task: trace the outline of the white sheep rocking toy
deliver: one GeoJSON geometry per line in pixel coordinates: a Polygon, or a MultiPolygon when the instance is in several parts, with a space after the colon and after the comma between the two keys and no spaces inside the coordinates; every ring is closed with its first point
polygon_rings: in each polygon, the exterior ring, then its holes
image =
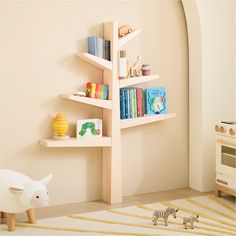
{"type": "Polygon", "coordinates": [[[43,207],[47,205],[49,201],[48,191],[47,190],[47,186],[52,179],[52,175],[48,175],[48,176],[39,181],[33,180],[27,176],[18,172],[6,169],[0,169],[0,200],[1,198],[0,204],[1,218],[7,218],[8,231],[15,231],[15,214],[26,211],[30,225],[36,223],[35,217],[34,213],[33,208],[43,207]]]}

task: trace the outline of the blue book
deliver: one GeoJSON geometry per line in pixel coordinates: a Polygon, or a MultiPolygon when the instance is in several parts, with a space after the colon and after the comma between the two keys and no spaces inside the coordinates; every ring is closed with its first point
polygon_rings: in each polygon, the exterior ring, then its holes
{"type": "Polygon", "coordinates": [[[120,89],[120,117],[121,119],[125,119],[125,105],[124,90],[122,89],[120,89]]]}
{"type": "Polygon", "coordinates": [[[124,95],[125,103],[124,101],[125,105],[125,119],[129,118],[128,117],[128,90],[126,89],[124,89],[124,95]]]}
{"type": "Polygon", "coordinates": [[[99,56],[99,48],[98,41],[98,37],[88,37],[88,53],[89,53],[95,56],[99,56]]]}
{"type": "Polygon", "coordinates": [[[166,102],[166,89],[162,87],[157,87],[159,88],[152,88],[146,89],[146,113],[149,114],[165,114],[167,113],[166,102]]]}

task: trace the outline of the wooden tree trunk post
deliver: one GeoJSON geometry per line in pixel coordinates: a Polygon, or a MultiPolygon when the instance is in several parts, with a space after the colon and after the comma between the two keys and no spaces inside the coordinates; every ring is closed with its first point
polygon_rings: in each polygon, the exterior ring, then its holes
{"type": "Polygon", "coordinates": [[[29,209],[25,212],[27,212],[28,219],[30,224],[35,224],[36,222],[34,211],[32,208],[30,209],[29,209]]]}
{"type": "Polygon", "coordinates": [[[15,213],[9,213],[8,212],[7,217],[8,231],[12,232],[13,231],[15,230],[15,213]]]}

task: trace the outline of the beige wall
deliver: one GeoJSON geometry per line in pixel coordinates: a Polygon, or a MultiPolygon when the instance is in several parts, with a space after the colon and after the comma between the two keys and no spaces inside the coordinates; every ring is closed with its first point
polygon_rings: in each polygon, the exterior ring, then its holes
{"type": "Polygon", "coordinates": [[[87,81],[101,81],[102,72],[74,56],[76,52],[87,50],[86,36],[91,35],[103,36],[102,21],[118,20],[122,24],[128,23],[133,26],[142,28],[142,34],[127,47],[127,54],[133,61],[137,55],[143,55],[143,63],[150,63],[154,72],[160,73],[160,80],[145,85],[146,87],[157,86],[166,86],[168,93],[168,111],[177,113],[177,118],[167,121],[129,129],[122,132],[123,189],[124,195],[157,191],[188,186],[188,66],[186,26],[182,6],[179,1],[151,1],[119,3],[115,1],[109,2],[64,1],[18,2],[1,2],[3,10],[1,17],[3,21],[2,30],[3,71],[1,81],[3,88],[1,95],[3,102],[3,118],[1,125],[3,135],[2,166],[23,172],[37,179],[49,173],[53,174],[54,178],[50,187],[51,197],[51,205],[100,199],[101,193],[101,148],[78,148],[52,149],[41,147],[37,141],[42,137],[49,137],[51,133],[51,115],[55,115],[60,108],[70,118],[70,134],[74,135],[75,123],[76,119],[101,117],[101,110],[97,108],[62,100],[58,95],[73,92],[78,88],[83,89],[87,81]]]}
{"type": "Polygon", "coordinates": [[[225,1],[193,1],[183,0],[187,20],[189,40],[189,63],[190,77],[189,75],[190,113],[190,134],[189,138],[190,150],[189,159],[190,183],[190,187],[194,188],[201,191],[210,191],[214,189],[215,177],[215,134],[214,127],[216,123],[222,120],[236,120],[235,73],[235,35],[236,31],[235,18],[235,1],[231,0],[225,1]]]}

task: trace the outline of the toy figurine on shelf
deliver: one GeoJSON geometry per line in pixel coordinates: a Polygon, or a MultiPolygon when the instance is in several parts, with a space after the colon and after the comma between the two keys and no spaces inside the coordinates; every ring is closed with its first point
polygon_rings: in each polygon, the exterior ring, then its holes
{"type": "Polygon", "coordinates": [[[53,121],[53,127],[55,134],[54,132],[53,139],[56,140],[65,140],[70,138],[68,134],[67,136],[66,133],[68,130],[68,121],[66,116],[60,111],[54,118],[53,121]]]}
{"type": "Polygon", "coordinates": [[[74,97],[75,96],[85,97],[86,95],[86,93],[82,91],[77,91],[74,93],[74,97]]]}
{"type": "Polygon", "coordinates": [[[141,66],[141,61],[142,57],[140,56],[139,56],[138,55],[137,60],[129,69],[129,77],[134,77],[134,76],[138,77],[136,76],[141,76],[141,68],[140,64],[141,66]]]}
{"type": "Polygon", "coordinates": [[[128,25],[123,25],[119,27],[118,31],[118,35],[120,38],[123,37],[128,34],[132,32],[134,30],[128,25]]]}
{"type": "Polygon", "coordinates": [[[183,223],[185,227],[185,229],[187,229],[187,225],[188,223],[191,224],[191,229],[194,229],[193,224],[195,222],[199,222],[198,219],[199,219],[199,215],[194,215],[187,217],[183,217],[183,223]]]}

